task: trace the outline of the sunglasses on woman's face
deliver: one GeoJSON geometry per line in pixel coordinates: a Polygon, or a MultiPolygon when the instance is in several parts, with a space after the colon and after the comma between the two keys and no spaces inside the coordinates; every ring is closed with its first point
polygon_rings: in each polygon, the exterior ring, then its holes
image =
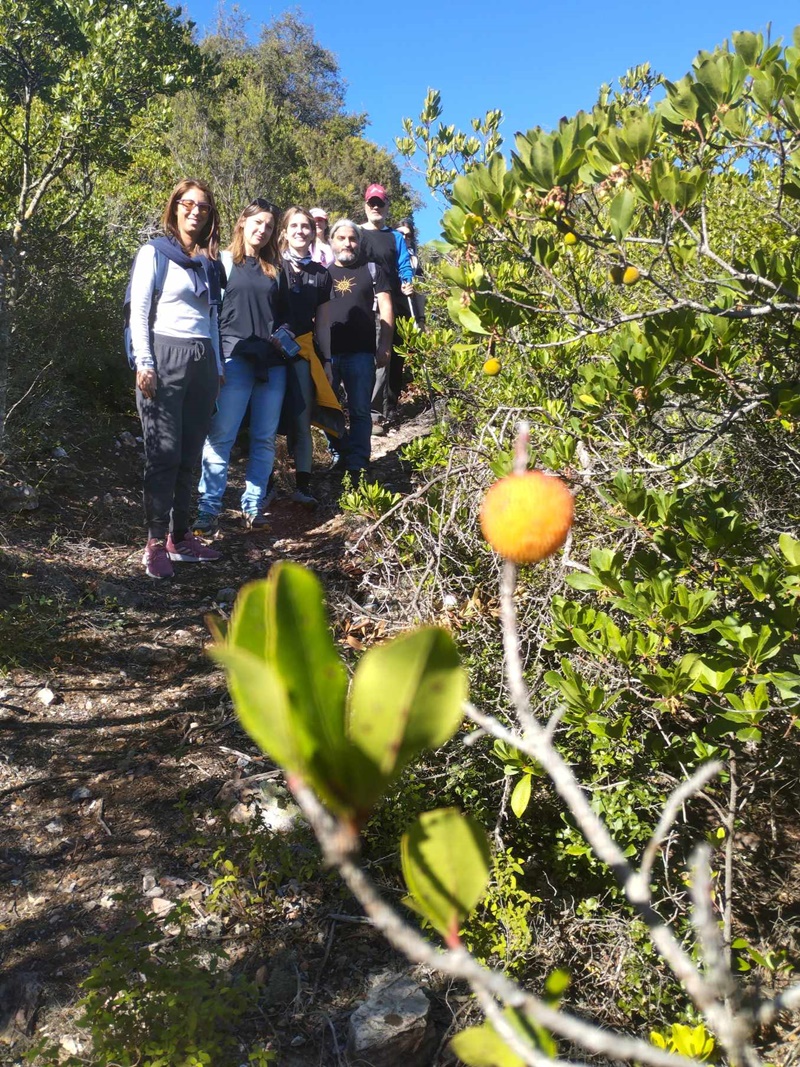
{"type": "Polygon", "coordinates": [[[211,204],[204,202],[197,202],[191,199],[181,199],[176,202],[181,205],[187,214],[191,214],[196,209],[200,216],[207,216],[211,209],[211,204]]]}

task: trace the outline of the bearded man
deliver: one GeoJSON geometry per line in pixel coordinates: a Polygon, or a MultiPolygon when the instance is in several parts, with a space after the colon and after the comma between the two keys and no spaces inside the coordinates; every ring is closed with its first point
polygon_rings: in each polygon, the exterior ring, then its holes
{"type": "Polygon", "coordinates": [[[391,355],[394,319],[390,280],[379,265],[363,261],[361,228],[349,219],[341,219],[332,226],[329,238],[335,261],[328,269],[332,279],[331,320],[331,353],[334,390],[345,389],[350,432],[336,446],[342,451],[337,463],[348,472],[356,484],[366,471],[370,457],[372,422],[370,409],[377,368],[386,367],[391,355]],[[376,306],[379,318],[379,331],[376,339],[375,316],[376,306]]]}

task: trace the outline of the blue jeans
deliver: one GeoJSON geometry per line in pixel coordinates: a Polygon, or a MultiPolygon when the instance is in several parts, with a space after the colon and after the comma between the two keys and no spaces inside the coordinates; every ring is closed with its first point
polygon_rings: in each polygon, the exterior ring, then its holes
{"type": "Polygon", "coordinates": [[[296,472],[310,473],[312,469],[313,453],[313,443],[311,427],[311,417],[315,394],[310,364],[306,359],[299,357],[287,364],[287,372],[292,378],[287,407],[295,407],[287,422],[287,444],[294,461],[296,472]]]}
{"type": "Polygon", "coordinates": [[[349,418],[349,432],[337,445],[345,457],[345,469],[353,471],[365,469],[369,464],[372,430],[371,401],[375,380],[375,357],[371,352],[339,354],[332,354],[333,387],[337,393],[343,384],[346,395],[349,418]]]}
{"type": "Polygon", "coordinates": [[[221,389],[211,427],[203,448],[199,506],[201,511],[215,515],[219,514],[227,482],[230,454],[247,407],[250,403],[249,452],[246,470],[246,484],[241,499],[242,512],[256,513],[263,503],[275,456],[275,438],[286,386],[286,366],[270,367],[268,382],[257,381],[253,362],[235,355],[224,362],[225,383],[221,389]]]}

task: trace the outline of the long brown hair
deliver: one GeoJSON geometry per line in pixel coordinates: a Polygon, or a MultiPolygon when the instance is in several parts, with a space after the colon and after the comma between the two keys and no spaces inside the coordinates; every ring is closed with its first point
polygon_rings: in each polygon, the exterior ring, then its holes
{"type": "Polygon", "coordinates": [[[177,225],[177,202],[182,199],[191,187],[199,188],[206,196],[211,209],[197,237],[196,244],[198,249],[214,261],[218,258],[220,225],[219,216],[212,190],[206,182],[195,178],[185,178],[178,182],[171,194],[162,217],[162,226],[165,232],[172,236],[181,243],[180,234],[177,225]]]}
{"type": "Polygon", "coordinates": [[[273,218],[273,230],[269,240],[258,252],[259,264],[263,273],[272,278],[277,276],[277,268],[279,263],[278,240],[278,233],[281,217],[279,209],[273,204],[264,198],[256,198],[241,213],[234,227],[229,247],[234,263],[239,265],[245,261],[245,250],[243,234],[243,226],[246,219],[262,212],[271,214],[273,218]]]}
{"type": "Polygon", "coordinates": [[[281,252],[284,252],[288,246],[286,238],[286,231],[289,222],[295,214],[299,214],[305,217],[309,221],[311,229],[309,249],[314,244],[316,233],[316,227],[315,222],[309,211],[302,207],[297,205],[292,205],[284,210],[281,220],[281,228],[278,241],[278,247],[281,252]]]}

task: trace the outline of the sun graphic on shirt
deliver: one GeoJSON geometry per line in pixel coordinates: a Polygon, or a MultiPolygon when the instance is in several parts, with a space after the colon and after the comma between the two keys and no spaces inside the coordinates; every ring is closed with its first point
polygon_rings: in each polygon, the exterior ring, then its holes
{"type": "Polygon", "coordinates": [[[343,277],[335,281],[334,286],[336,293],[342,295],[348,294],[353,290],[354,284],[354,278],[343,277]]]}

